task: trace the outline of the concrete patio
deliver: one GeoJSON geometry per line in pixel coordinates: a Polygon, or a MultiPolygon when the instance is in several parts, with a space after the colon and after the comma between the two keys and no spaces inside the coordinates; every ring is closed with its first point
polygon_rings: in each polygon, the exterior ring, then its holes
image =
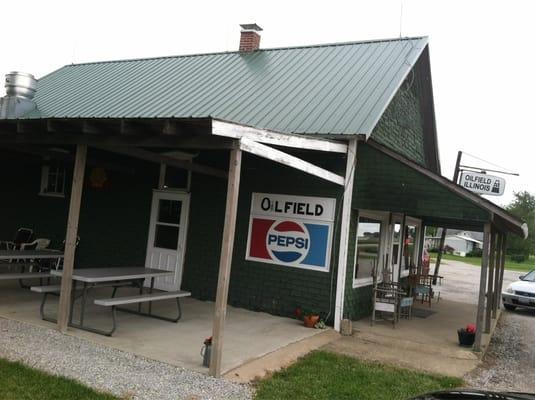
{"type": "MultiPolygon", "coordinates": [[[[182,318],[177,324],[122,312],[117,313],[118,327],[113,337],[108,337],[72,328],[69,329],[68,334],[107,346],[173,365],[207,373],[208,369],[202,366],[202,358],[200,354],[204,339],[211,336],[214,303],[185,298],[181,300],[182,310],[182,318]]],[[[259,358],[280,351],[284,352],[285,347],[315,336],[325,331],[305,328],[300,321],[275,316],[265,313],[250,311],[229,306],[225,334],[222,372],[226,373],[241,366],[243,371],[247,369],[247,363],[252,362],[260,373],[263,368],[259,358]]],[[[0,317],[16,320],[55,329],[55,324],[40,319],[39,310],[41,295],[19,287],[13,282],[0,285],[0,317]]],[[[111,326],[111,313],[109,309],[96,306],[89,300],[86,314],[86,323],[97,327],[106,329],[111,326]]],[[[153,312],[169,315],[176,313],[176,304],[172,300],[154,303],[153,312]]],[[[51,296],[46,308],[47,315],[54,316],[57,308],[57,298],[51,296]]],[[[94,291],[90,298],[99,297],[109,297],[111,289],[101,288],[94,291]]],[[[121,288],[118,293],[123,296],[135,289],[121,288]]],[[[320,346],[326,342],[319,340],[316,347],[320,346]]],[[[75,321],[78,317],[77,306],[75,308],[75,321]]],[[[277,365],[271,365],[276,370],[277,365]]]]}
{"type": "MultiPolygon", "coordinates": [[[[457,329],[465,326],[469,323],[475,323],[477,310],[477,296],[480,268],[457,261],[444,260],[440,273],[444,278],[443,284],[437,287],[441,294],[439,303],[434,300],[430,308],[427,304],[415,303],[411,320],[401,319],[394,330],[390,321],[380,321],[371,326],[369,317],[353,322],[354,335],[349,337],[343,337],[327,345],[324,349],[365,359],[387,363],[406,368],[417,369],[422,371],[462,377],[478,365],[488,346],[501,310],[498,310],[498,318],[492,320],[491,334],[482,334],[482,353],[474,353],[471,348],[458,346],[457,329]]],[[[505,271],[504,280],[504,287],[518,278],[521,272],[505,271]]]]}
{"type": "MultiPolygon", "coordinates": [[[[392,364],[400,367],[435,373],[461,377],[476,367],[479,362],[479,356],[469,348],[459,347],[456,330],[475,320],[475,307],[469,304],[450,301],[442,299],[438,304],[434,303],[430,311],[434,313],[424,318],[414,316],[411,320],[402,319],[393,330],[391,322],[381,321],[372,326],[369,318],[362,319],[353,323],[354,332],[353,336],[341,338],[325,347],[328,350],[368,360],[392,364]]],[[[413,310],[414,314],[419,314],[419,309],[423,312],[429,311],[429,307],[418,304],[413,310]]],[[[486,345],[489,340],[489,335],[485,334],[483,340],[486,345]]]]}

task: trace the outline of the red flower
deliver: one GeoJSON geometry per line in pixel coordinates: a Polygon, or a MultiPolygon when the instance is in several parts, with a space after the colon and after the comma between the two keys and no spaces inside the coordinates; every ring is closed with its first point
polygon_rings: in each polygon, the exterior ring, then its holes
{"type": "Polygon", "coordinates": [[[299,307],[297,307],[294,312],[294,314],[298,319],[302,317],[303,312],[301,308],[299,307]]]}
{"type": "Polygon", "coordinates": [[[474,333],[476,332],[476,328],[475,324],[468,324],[466,327],[466,332],[469,333],[474,333]]]}

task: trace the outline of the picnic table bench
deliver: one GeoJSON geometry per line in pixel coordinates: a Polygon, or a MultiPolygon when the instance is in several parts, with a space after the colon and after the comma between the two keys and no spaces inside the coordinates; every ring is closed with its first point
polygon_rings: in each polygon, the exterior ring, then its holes
{"type": "MultiPolygon", "coordinates": [[[[77,328],[104,335],[111,336],[117,328],[116,311],[122,311],[177,323],[181,317],[180,298],[192,295],[187,291],[159,292],[153,292],[155,278],[170,275],[175,272],[143,267],[114,267],[112,268],[97,268],[75,269],[72,276],[73,282],[73,288],[71,298],[71,308],[69,325],[77,328]],[[95,299],[94,304],[105,307],[111,307],[112,315],[112,328],[108,331],[88,326],[84,322],[88,290],[99,287],[114,287],[110,298],[95,299]],[[158,301],[176,298],[177,310],[177,316],[172,318],[152,313],[152,302],[158,301]],[[139,288],[139,294],[132,296],[116,297],[117,288],[126,286],[139,288]],[[80,323],[73,323],[73,310],[76,294],[80,292],[81,303],[80,323]],[[146,279],[150,279],[149,293],[143,293],[143,284],[146,279]],[[119,307],[119,305],[138,304],[138,310],[119,307]],[[141,307],[142,303],[148,303],[148,312],[143,312],[141,307]],[[82,283],[81,287],[76,283],[82,283]]],[[[44,314],[44,308],[48,294],[59,295],[61,289],[60,285],[49,285],[45,286],[35,286],[30,290],[43,294],[43,299],[41,305],[41,318],[48,321],[56,322],[56,320],[44,314]]],[[[50,275],[61,277],[62,271],[53,270],[50,275]]]]}

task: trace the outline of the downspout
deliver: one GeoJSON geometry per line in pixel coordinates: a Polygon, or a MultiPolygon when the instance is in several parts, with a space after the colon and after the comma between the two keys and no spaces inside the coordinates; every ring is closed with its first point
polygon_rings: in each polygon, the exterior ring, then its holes
{"type": "Polygon", "coordinates": [[[335,330],[340,332],[341,322],[343,318],[344,312],[345,289],[347,270],[347,265],[349,238],[349,233],[351,221],[351,213],[353,193],[353,188],[355,177],[355,173],[357,161],[357,146],[358,138],[350,139],[348,144],[347,155],[345,180],[343,196],[343,202],[341,218],[339,253],[337,276],[334,326],[335,330]]]}

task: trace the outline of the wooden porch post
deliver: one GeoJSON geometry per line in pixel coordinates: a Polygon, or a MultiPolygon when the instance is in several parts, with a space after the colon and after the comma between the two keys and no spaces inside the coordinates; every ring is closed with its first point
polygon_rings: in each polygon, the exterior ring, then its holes
{"type": "Polygon", "coordinates": [[[240,149],[233,149],[230,153],[229,171],[223,235],[219,267],[219,272],[215,306],[213,325],[213,344],[210,363],[210,375],[218,378],[221,374],[221,368],[224,326],[225,322],[230,278],[237,212],[238,199],[240,182],[241,162],[242,154],[240,149]]]}
{"type": "Polygon", "coordinates": [[[507,240],[507,236],[504,232],[502,242],[502,251],[500,263],[501,265],[499,282],[498,289],[498,293],[497,308],[501,307],[501,295],[503,288],[503,280],[505,265],[506,256],[507,240]]]}
{"type": "Polygon", "coordinates": [[[495,271],[494,288],[494,292],[492,306],[492,317],[494,320],[497,316],[497,310],[501,293],[498,291],[500,286],[499,282],[501,274],[502,262],[502,255],[503,247],[502,249],[503,237],[503,233],[498,233],[497,237],[496,252],[495,271]]]}
{"type": "Polygon", "coordinates": [[[492,229],[490,239],[489,260],[488,265],[489,273],[487,281],[487,293],[485,313],[485,333],[490,333],[491,325],[492,308],[494,303],[494,273],[496,262],[496,233],[495,229],[492,229]]]}
{"type": "Polygon", "coordinates": [[[66,233],[64,254],[63,273],[61,281],[61,289],[58,310],[58,317],[57,321],[58,329],[62,332],[66,332],[69,318],[72,284],[72,274],[74,266],[80,208],[84,180],[84,176],[87,154],[87,145],[77,145],[75,162],[73,174],[69,210],[66,233]]]}
{"type": "Polygon", "coordinates": [[[351,139],[348,145],[346,165],[346,171],[343,200],[341,219],[339,254],[335,306],[334,327],[336,331],[340,332],[341,320],[344,318],[343,313],[345,294],[345,289],[347,270],[347,262],[349,239],[349,231],[351,220],[351,215],[353,188],[356,167],[357,143],[357,139],[351,139]]]}
{"type": "Polygon", "coordinates": [[[485,305],[485,295],[487,275],[487,270],[489,258],[489,251],[491,231],[491,227],[490,223],[485,223],[484,228],[483,251],[482,256],[480,278],[479,293],[476,323],[476,331],[474,347],[474,351],[481,351],[481,341],[483,328],[485,305]]]}

